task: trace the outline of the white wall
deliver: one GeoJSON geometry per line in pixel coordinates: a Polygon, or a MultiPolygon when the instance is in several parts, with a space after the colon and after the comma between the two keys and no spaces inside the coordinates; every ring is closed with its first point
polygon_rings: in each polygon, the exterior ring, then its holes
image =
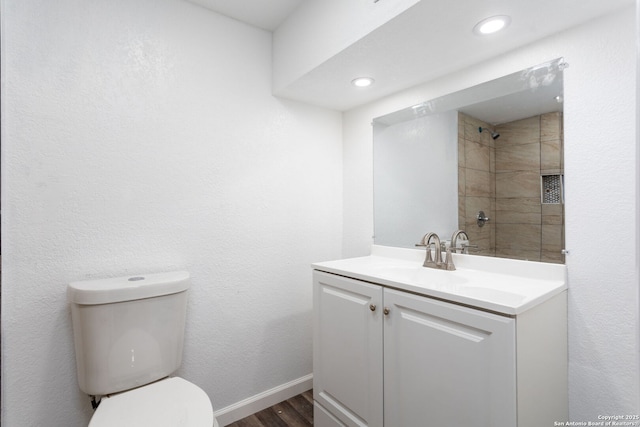
{"type": "MultiPolygon", "coordinates": [[[[636,0],[636,77],[637,79],[636,86],[636,165],[640,165],[640,74],[640,0],[636,0]]],[[[636,229],[635,242],[636,240],[636,277],[640,278],[640,225],[636,229]]],[[[636,166],[636,194],[640,193],[640,167],[636,166]]],[[[640,201],[640,197],[636,197],[636,224],[640,224],[640,201]]],[[[640,338],[639,338],[637,344],[636,353],[638,357],[638,364],[640,367],[640,338]]],[[[637,336],[640,336],[640,315],[636,320],[637,336]]],[[[636,298],[638,302],[638,307],[640,312],[640,285],[636,292],[636,298]]],[[[640,409],[640,392],[637,397],[637,405],[640,409]]],[[[639,368],[637,378],[640,385],[640,370],[639,368]]]]}
{"type": "Polygon", "coordinates": [[[91,413],[88,398],[77,388],[69,308],[65,296],[66,284],[73,280],[182,269],[190,270],[192,278],[184,363],[178,374],[202,386],[218,409],[311,373],[311,262],[341,257],[342,173],[341,114],[271,97],[271,34],[231,20],[181,0],[113,0],[105,2],[31,0],[2,2],[2,6],[2,264],[2,426],[84,426],[91,413]]]}
{"type": "Polygon", "coordinates": [[[541,41],[443,78],[348,112],[344,116],[344,256],[365,255],[371,243],[372,223],[362,218],[372,218],[371,123],[372,118],[563,56],[571,66],[565,71],[565,110],[566,244],[571,254],[566,258],[569,274],[569,361],[570,419],[576,421],[596,421],[599,414],[638,414],[639,387],[638,350],[638,274],[636,264],[638,247],[635,243],[638,193],[636,187],[636,86],[635,11],[631,9],[541,41]]]}

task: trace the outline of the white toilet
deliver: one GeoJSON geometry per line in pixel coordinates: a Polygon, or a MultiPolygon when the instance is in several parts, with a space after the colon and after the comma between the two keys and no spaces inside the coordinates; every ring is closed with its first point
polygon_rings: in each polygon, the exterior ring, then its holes
{"type": "Polygon", "coordinates": [[[74,282],[67,286],[67,296],[71,304],[78,382],[80,389],[100,402],[89,423],[89,427],[127,427],[152,426],[217,427],[210,400],[205,392],[196,385],[178,377],[169,377],[181,365],[188,291],[190,285],[189,272],[176,272],[74,282]]]}

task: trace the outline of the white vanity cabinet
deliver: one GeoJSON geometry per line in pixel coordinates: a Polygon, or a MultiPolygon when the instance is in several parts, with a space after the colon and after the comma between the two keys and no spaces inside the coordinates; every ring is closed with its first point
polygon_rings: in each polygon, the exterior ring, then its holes
{"type": "Polygon", "coordinates": [[[428,427],[456,426],[499,427],[538,427],[566,419],[566,328],[564,335],[552,313],[566,308],[566,291],[548,301],[522,314],[522,323],[519,316],[505,316],[330,273],[315,270],[313,274],[314,298],[314,374],[315,426],[428,427]]]}

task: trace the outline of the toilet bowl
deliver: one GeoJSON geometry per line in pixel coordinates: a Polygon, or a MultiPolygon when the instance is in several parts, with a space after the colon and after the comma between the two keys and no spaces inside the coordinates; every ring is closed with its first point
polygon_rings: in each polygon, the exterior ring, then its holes
{"type": "Polygon", "coordinates": [[[172,375],[181,366],[190,275],[187,271],[180,271],[74,282],[67,286],[67,295],[71,308],[78,382],[80,389],[100,403],[90,421],[89,427],[217,427],[209,397],[201,388],[186,380],[172,375]]]}
{"type": "Polygon", "coordinates": [[[211,403],[206,393],[196,385],[179,377],[172,377],[163,379],[151,384],[107,397],[103,397],[90,422],[88,427],[138,427],[143,426],[166,427],[219,427],[214,418],[211,403]]]}

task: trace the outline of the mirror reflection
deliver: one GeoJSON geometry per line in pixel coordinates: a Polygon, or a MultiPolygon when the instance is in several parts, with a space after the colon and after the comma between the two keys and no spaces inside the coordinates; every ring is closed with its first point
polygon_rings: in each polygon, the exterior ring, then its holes
{"type": "Polygon", "coordinates": [[[449,240],[456,229],[464,229],[469,236],[469,253],[526,260],[564,263],[564,187],[562,104],[563,100],[562,81],[563,59],[558,59],[477,86],[374,119],[374,210],[375,244],[400,247],[413,247],[426,232],[435,231],[444,240],[449,240]]]}

